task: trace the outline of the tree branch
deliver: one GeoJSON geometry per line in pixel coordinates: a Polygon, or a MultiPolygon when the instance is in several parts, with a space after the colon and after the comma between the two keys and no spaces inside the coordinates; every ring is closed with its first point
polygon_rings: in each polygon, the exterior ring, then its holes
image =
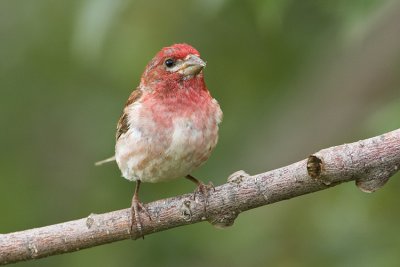
{"type": "MultiPolygon", "coordinates": [[[[341,183],[355,180],[358,187],[365,192],[373,192],[385,184],[389,178],[398,171],[400,164],[400,129],[379,136],[349,144],[324,149],[299,162],[271,171],[251,176],[242,171],[237,172],[230,176],[227,183],[210,190],[207,203],[201,194],[196,194],[195,200],[192,193],[156,201],[146,204],[151,220],[143,212],[141,216],[143,225],[143,234],[147,235],[176,227],[195,223],[207,220],[216,227],[225,227],[230,226],[241,212],[258,207],[331,187],[341,183]]],[[[33,259],[74,251],[120,240],[141,237],[136,228],[130,234],[130,208],[102,214],[91,214],[86,218],[29,230],[0,235],[0,264],[4,264],[33,259]]]]}

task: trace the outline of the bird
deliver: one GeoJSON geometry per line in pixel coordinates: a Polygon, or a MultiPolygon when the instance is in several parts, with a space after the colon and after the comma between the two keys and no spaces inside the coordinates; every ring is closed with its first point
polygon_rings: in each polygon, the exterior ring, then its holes
{"type": "Polygon", "coordinates": [[[162,48],[147,65],[141,77],[139,86],[130,94],[117,124],[115,151],[115,156],[97,163],[98,165],[115,160],[124,178],[136,182],[135,188],[131,203],[131,234],[135,223],[140,234],[143,228],[139,214],[139,210],[143,210],[149,215],[144,206],[139,199],[139,191],[141,183],[157,183],[185,177],[197,185],[196,190],[206,194],[208,186],[190,174],[208,160],[218,141],[218,133],[223,114],[219,104],[211,95],[205,83],[203,70],[207,64],[193,46],[181,43],[162,48]]]}

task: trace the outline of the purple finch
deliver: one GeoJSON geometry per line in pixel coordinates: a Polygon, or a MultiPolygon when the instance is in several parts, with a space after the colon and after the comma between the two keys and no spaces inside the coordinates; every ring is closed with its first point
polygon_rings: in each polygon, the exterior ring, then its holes
{"type": "Polygon", "coordinates": [[[142,228],[139,215],[139,210],[144,208],[139,201],[138,193],[141,182],[148,182],[155,183],[185,177],[198,185],[200,191],[204,192],[205,185],[189,174],[206,161],[217,144],[218,136],[218,125],[222,119],[222,112],[218,103],[210,94],[205,84],[203,70],[206,64],[200,57],[199,51],[187,44],[176,44],[169,47],[163,48],[148,64],[142,75],[140,85],[132,92],[127,101],[117,126],[115,153],[115,159],[125,179],[137,182],[131,206],[131,228],[135,220],[140,233],[142,228]]]}

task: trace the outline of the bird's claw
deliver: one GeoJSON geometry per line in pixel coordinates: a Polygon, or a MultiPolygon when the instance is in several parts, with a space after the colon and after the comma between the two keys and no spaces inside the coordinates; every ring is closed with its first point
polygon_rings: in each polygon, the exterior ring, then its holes
{"type": "Polygon", "coordinates": [[[212,182],[209,182],[209,184],[205,184],[201,182],[200,182],[195,190],[193,194],[193,201],[197,200],[196,199],[197,194],[201,193],[203,196],[205,201],[204,206],[204,212],[206,215],[207,211],[207,207],[209,202],[209,190],[212,189],[214,193],[215,192],[215,188],[212,182]]]}
{"type": "Polygon", "coordinates": [[[146,214],[150,221],[152,220],[149,212],[145,206],[140,202],[138,200],[134,200],[132,201],[131,212],[131,217],[130,232],[132,237],[133,237],[134,227],[135,221],[136,223],[137,232],[139,232],[139,234],[138,236],[143,238],[144,240],[143,228],[140,216],[140,210],[144,211],[145,215],[146,214]]]}

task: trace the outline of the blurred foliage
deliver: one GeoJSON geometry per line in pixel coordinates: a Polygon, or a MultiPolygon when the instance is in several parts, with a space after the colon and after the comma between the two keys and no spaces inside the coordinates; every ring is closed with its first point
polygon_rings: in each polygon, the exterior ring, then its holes
{"type": "MultiPolygon", "coordinates": [[[[125,101],[135,87],[146,64],[161,47],[180,42],[190,43],[200,51],[208,63],[205,74],[208,87],[221,104],[225,115],[220,134],[220,143],[208,163],[194,174],[205,181],[211,180],[217,185],[223,183],[228,175],[239,168],[251,173],[266,171],[304,158],[322,148],[376,135],[399,127],[400,105],[400,46],[385,47],[400,33],[387,39],[375,38],[380,25],[391,25],[384,21],[398,7],[390,0],[321,1],[267,0],[238,1],[222,0],[174,1],[84,0],[78,1],[22,0],[18,1],[4,0],[0,2],[0,121],[2,129],[0,133],[0,232],[4,233],[62,222],[129,206],[134,185],[122,179],[116,164],[95,168],[92,163],[113,154],[115,125],[125,101]],[[370,46],[376,54],[366,52],[370,46]]],[[[174,229],[149,236],[144,240],[119,242],[73,253],[20,264],[16,266],[343,266],[398,266],[400,245],[398,204],[399,174],[382,190],[370,195],[362,193],[352,184],[345,184],[332,189],[250,211],[239,216],[234,226],[226,230],[218,230],[205,223],[174,229]]],[[[194,185],[182,180],[161,184],[145,184],[140,194],[144,202],[192,191],[194,185]]]]}

